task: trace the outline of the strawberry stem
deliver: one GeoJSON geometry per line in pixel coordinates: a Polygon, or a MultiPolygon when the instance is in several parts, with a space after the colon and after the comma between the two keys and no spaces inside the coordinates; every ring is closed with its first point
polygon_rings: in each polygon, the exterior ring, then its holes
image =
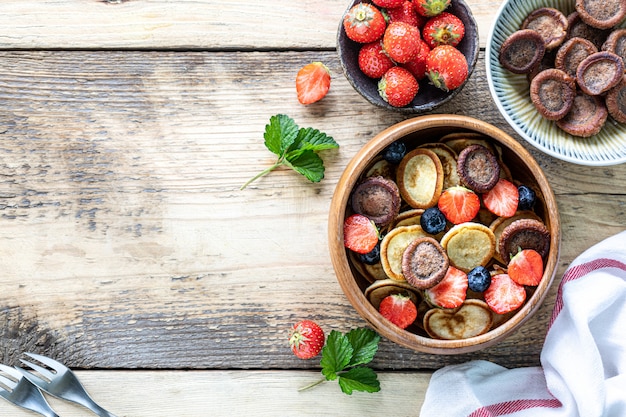
{"type": "Polygon", "coordinates": [[[302,387],[298,389],[298,392],[301,392],[312,388],[326,381],[326,379],[324,378],[315,382],[302,387]]]}
{"type": "Polygon", "coordinates": [[[240,187],[240,191],[246,188],[247,186],[261,177],[268,174],[272,171],[277,168],[284,163],[281,159],[273,165],[267,168],[256,175],[240,187]]]}

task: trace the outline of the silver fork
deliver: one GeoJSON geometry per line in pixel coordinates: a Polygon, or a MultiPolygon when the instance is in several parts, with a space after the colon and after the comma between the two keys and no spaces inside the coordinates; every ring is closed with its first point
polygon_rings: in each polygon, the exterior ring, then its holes
{"type": "Polygon", "coordinates": [[[9,376],[0,375],[0,384],[5,386],[0,386],[0,396],[12,403],[25,409],[30,410],[47,417],[59,417],[50,406],[43,395],[36,386],[23,376],[20,372],[13,368],[0,363],[0,371],[9,376]]]}
{"type": "Polygon", "coordinates": [[[59,362],[44,356],[32,353],[26,353],[24,354],[51,368],[51,370],[26,360],[20,359],[21,362],[40,375],[37,375],[31,371],[17,367],[16,369],[31,382],[41,389],[54,396],[82,405],[101,417],[117,417],[103,408],[92,399],[73,372],[67,367],[59,362]]]}

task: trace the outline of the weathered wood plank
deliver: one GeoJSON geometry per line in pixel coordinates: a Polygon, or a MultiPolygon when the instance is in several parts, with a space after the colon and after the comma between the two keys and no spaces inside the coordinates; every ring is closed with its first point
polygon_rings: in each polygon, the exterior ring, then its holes
{"type": "MultiPolygon", "coordinates": [[[[169,371],[150,372],[130,371],[77,371],[78,376],[96,401],[120,417],[148,417],[173,415],[181,417],[251,415],[273,417],[279,414],[287,414],[296,409],[298,416],[342,415],[384,415],[393,409],[393,416],[404,417],[415,416],[422,404],[430,375],[426,373],[380,373],[381,392],[372,394],[355,392],[350,396],[343,394],[336,382],[322,384],[308,391],[298,392],[299,388],[317,380],[322,375],[314,372],[280,371],[240,371],[236,372],[210,371],[173,372],[169,371]]],[[[50,404],[60,415],[70,417],[83,417],[89,413],[83,407],[48,397],[50,404]]],[[[0,398],[0,415],[16,417],[32,417],[34,413],[20,409],[0,398]]]]}
{"type": "MultiPolygon", "coordinates": [[[[336,281],[328,255],[326,227],[330,198],[343,168],[358,149],[376,133],[405,117],[369,106],[343,78],[334,52],[213,53],[52,51],[46,52],[0,52],[0,72],[6,75],[0,83],[0,263],[4,275],[0,282],[0,361],[13,362],[23,350],[43,351],[80,368],[189,368],[252,369],[316,368],[315,361],[297,361],[286,347],[288,325],[301,317],[317,318],[326,330],[345,330],[365,324],[348,303],[336,281]],[[280,169],[241,192],[239,186],[274,160],[263,144],[262,132],[271,114],[286,112],[302,126],[314,126],[333,136],[342,148],[325,153],[326,179],[313,185],[292,172],[280,169]],[[334,76],[330,94],[321,102],[308,107],[298,105],[292,85],[296,69],[315,58],[327,62],[334,76]]],[[[626,165],[595,169],[561,162],[529,148],[548,175],[556,193],[563,223],[563,243],[559,277],[574,257],[590,245],[625,228],[626,165]]],[[[536,365],[557,285],[537,316],[508,341],[477,354],[451,357],[418,354],[384,341],[373,365],[382,370],[434,369],[449,364],[482,357],[509,366],[536,365]]],[[[490,100],[482,65],[461,94],[436,112],[461,113],[480,118],[513,133],[490,100]]]]}
{"type": "MultiPolygon", "coordinates": [[[[323,0],[314,2],[279,0],[271,2],[245,2],[230,0],[179,0],[174,2],[165,0],[91,0],[87,1],[75,0],[60,1],[48,0],[5,0],[0,3],[0,48],[42,49],[109,48],[116,49],[159,48],[190,49],[279,49],[292,48],[305,49],[334,48],[337,30],[348,1],[323,0]]],[[[489,28],[500,1],[467,0],[477,20],[481,45],[485,44],[489,28]]]]}

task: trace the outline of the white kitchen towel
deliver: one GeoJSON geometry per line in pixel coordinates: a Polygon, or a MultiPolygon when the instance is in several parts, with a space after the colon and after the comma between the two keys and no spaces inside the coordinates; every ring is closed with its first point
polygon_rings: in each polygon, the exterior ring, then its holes
{"type": "Polygon", "coordinates": [[[565,273],[559,286],[553,313],[540,358],[541,367],[533,367],[510,369],[483,360],[445,367],[433,373],[419,417],[491,417],[500,416],[523,417],[626,417],[626,230],[593,246],[575,259],[565,273]]]}

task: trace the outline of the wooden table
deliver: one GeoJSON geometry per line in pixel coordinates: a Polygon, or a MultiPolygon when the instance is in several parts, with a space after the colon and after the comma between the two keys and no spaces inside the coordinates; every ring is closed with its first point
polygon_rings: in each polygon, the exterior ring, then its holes
{"type": "MultiPolygon", "coordinates": [[[[587,247],[625,228],[626,165],[593,168],[570,164],[544,155],[522,141],[545,171],[557,197],[562,223],[562,250],[556,282],[539,313],[512,337],[491,349],[460,356],[439,356],[417,353],[383,340],[374,362],[382,384],[381,393],[344,395],[333,382],[299,394],[297,388],[319,378],[319,362],[296,360],[287,346],[288,327],[300,318],[315,318],[327,332],[366,326],[339,288],[329,258],[326,229],[330,199],[341,172],[356,151],[379,131],[408,117],[372,107],[344,79],[335,50],[336,30],[347,2],[275,0],[271,2],[166,0],[104,1],[3,0],[0,4],[0,244],[3,277],[0,284],[0,361],[16,365],[21,352],[34,351],[54,357],[75,369],[95,398],[119,416],[285,415],[285,410],[302,409],[302,415],[380,415],[393,407],[395,416],[417,415],[431,372],[445,365],[483,358],[510,367],[537,365],[558,282],[570,262],[587,247]],[[242,191],[238,187],[274,160],[262,142],[265,123],[276,113],[288,113],[299,125],[315,127],[334,137],[341,149],[325,153],[326,178],[314,185],[292,171],[278,170],[242,191]],[[294,78],[299,67],[313,60],[323,61],[334,74],[330,93],[322,102],[304,107],[295,100],[294,78]]],[[[477,69],[459,96],[435,112],[464,114],[486,120],[517,137],[494,106],[487,88],[483,54],[487,33],[500,1],[469,0],[480,28],[482,50],[477,69]]],[[[51,399],[61,416],[83,416],[86,411],[51,399]]],[[[0,415],[32,416],[0,400],[0,415]]]]}

